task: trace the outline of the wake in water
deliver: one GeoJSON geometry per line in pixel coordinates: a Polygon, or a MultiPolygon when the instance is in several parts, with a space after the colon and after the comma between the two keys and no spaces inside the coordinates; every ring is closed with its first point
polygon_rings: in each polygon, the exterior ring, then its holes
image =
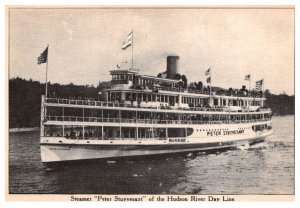
{"type": "Polygon", "coordinates": [[[256,143],[252,145],[251,145],[248,143],[242,144],[237,146],[237,149],[244,151],[251,150],[249,151],[254,150],[256,150],[267,149],[269,145],[268,143],[264,142],[259,142],[261,143],[256,143]]]}

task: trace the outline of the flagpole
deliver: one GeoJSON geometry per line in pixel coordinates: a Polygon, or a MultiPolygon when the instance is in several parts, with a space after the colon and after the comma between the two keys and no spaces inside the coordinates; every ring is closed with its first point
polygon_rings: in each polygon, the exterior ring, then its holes
{"type": "Polygon", "coordinates": [[[47,54],[46,69],[46,75],[45,90],[45,98],[47,98],[48,92],[48,80],[47,82],[48,78],[47,80],[48,70],[48,61],[49,49],[49,45],[48,43],[47,50],[48,50],[47,54]]]}
{"type": "Polygon", "coordinates": [[[210,96],[212,91],[211,85],[212,81],[212,70],[210,70],[210,96]]]}
{"type": "Polygon", "coordinates": [[[212,71],[210,68],[210,102],[211,108],[212,106],[211,101],[212,103],[211,98],[211,94],[212,90],[211,86],[212,80],[212,71]]]}
{"type": "Polygon", "coordinates": [[[262,79],[262,98],[264,98],[264,79],[262,79]]]}
{"type": "Polygon", "coordinates": [[[249,85],[249,97],[251,97],[251,76],[250,74],[249,85]]]}
{"type": "Polygon", "coordinates": [[[134,39],[133,30],[132,31],[132,54],[131,67],[132,71],[133,69],[133,43],[134,39]]]}

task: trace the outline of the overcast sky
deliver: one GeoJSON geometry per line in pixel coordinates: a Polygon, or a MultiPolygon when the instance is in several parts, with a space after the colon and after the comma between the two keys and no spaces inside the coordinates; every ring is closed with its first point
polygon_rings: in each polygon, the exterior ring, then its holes
{"type": "Polygon", "coordinates": [[[255,81],[263,78],[265,82],[265,89],[269,89],[274,93],[278,94],[284,91],[289,94],[294,94],[294,9],[168,9],[164,8],[156,9],[152,8],[144,9],[111,9],[79,9],[10,9],[9,18],[9,77],[20,77],[45,82],[45,64],[37,65],[37,58],[49,44],[48,71],[48,81],[66,84],[72,82],[76,84],[96,84],[100,81],[106,81],[110,80],[109,70],[116,69],[117,63],[123,68],[131,67],[125,62],[131,60],[131,47],[124,51],[120,50],[122,43],[132,29],[134,33],[134,67],[139,69],[142,74],[155,75],[166,70],[166,56],[174,54],[180,56],[180,73],[186,75],[189,81],[205,81],[204,72],[210,67],[212,71],[212,86],[241,88],[242,84],[248,86],[248,82],[244,80],[246,74],[251,74],[252,87],[256,86],[255,81]]]}

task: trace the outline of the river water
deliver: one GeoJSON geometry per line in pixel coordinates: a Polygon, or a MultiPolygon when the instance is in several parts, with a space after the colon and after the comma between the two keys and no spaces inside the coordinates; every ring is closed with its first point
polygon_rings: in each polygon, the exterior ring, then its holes
{"type": "Polygon", "coordinates": [[[294,156],[294,116],[284,116],[282,117],[273,117],[274,134],[264,142],[247,148],[242,147],[234,150],[212,153],[203,153],[178,155],[119,161],[102,161],[65,166],[60,168],[51,170],[44,168],[40,160],[39,139],[39,132],[15,132],[9,134],[9,194],[27,193],[76,194],[76,193],[87,194],[207,194],[294,194],[294,167],[295,163],[294,156]]]}

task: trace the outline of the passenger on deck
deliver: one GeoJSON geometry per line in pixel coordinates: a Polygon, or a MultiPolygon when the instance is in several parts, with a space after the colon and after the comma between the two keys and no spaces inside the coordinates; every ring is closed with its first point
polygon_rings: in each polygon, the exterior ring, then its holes
{"type": "Polygon", "coordinates": [[[76,135],[74,131],[72,130],[70,134],[71,139],[75,139],[76,137],[76,135]]]}
{"type": "Polygon", "coordinates": [[[84,132],[85,139],[88,138],[88,132],[84,132]]]}

